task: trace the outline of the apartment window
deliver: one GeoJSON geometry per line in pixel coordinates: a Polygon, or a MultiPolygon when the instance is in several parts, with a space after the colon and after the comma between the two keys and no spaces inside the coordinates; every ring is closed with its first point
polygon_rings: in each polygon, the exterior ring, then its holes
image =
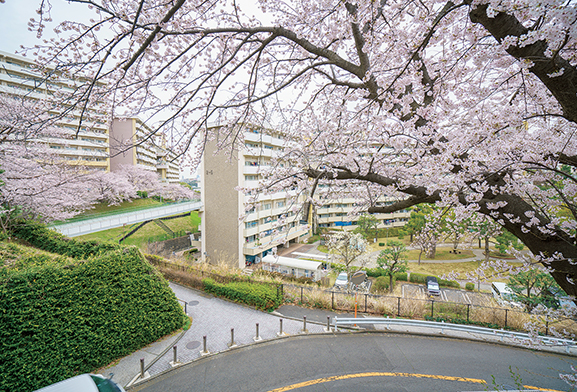
{"type": "Polygon", "coordinates": [[[336,216],[339,217],[345,216],[348,214],[346,213],[336,213],[336,216]]]}
{"type": "Polygon", "coordinates": [[[259,178],[255,175],[246,175],[245,177],[245,181],[254,181],[258,179],[259,178]]]}
{"type": "Polygon", "coordinates": [[[272,208],[271,203],[267,203],[263,204],[262,210],[268,210],[272,208]]]}
{"type": "Polygon", "coordinates": [[[250,221],[252,222],[247,222],[245,223],[245,227],[246,229],[250,228],[255,227],[258,225],[258,221],[250,221]]]}
{"type": "Polygon", "coordinates": [[[273,150],[273,146],[268,145],[264,145],[264,148],[267,149],[273,150]]]}
{"type": "Polygon", "coordinates": [[[281,202],[277,202],[277,208],[280,208],[285,207],[286,203],[285,201],[279,201],[281,202]]]}

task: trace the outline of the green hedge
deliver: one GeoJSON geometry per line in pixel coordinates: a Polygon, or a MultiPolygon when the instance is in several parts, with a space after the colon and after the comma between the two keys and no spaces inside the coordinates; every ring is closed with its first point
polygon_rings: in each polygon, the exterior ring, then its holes
{"type": "Polygon", "coordinates": [[[431,276],[431,275],[422,274],[418,273],[410,273],[409,277],[409,281],[413,283],[418,283],[425,284],[426,282],[426,277],[431,276]]]}
{"type": "Polygon", "coordinates": [[[95,255],[103,254],[107,252],[122,249],[122,245],[111,243],[100,243],[96,241],[79,241],[67,238],[62,234],[47,228],[42,224],[34,222],[21,222],[12,229],[12,233],[17,237],[26,241],[37,248],[50,252],[78,259],[83,259],[95,255]]]}
{"type": "MultiPolygon", "coordinates": [[[[377,267],[375,268],[365,268],[363,269],[369,277],[377,278],[381,276],[387,276],[384,269],[377,267]]],[[[398,272],[393,274],[395,280],[403,281],[407,281],[408,279],[408,274],[405,272],[398,272]]]]}
{"type": "MultiPolygon", "coordinates": [[[[128,248],[63,266],[48,263],[23,270],[2,269],[0,276],[0,361],[2,368],[0,375],[0,390],[34,390],[81,373],[92,372],[184,326],[185,316],[168,284],[143,258],[141,253],[135,248],[128,248]]],[[[50,246],[61,242],[61,238],[55,236],[56,240],[50,246]]],[[[72,250],[63,246],[64,251],[72,250]]]]}
{"type": "MultiPolygon", "coordinates": [[[[380,292],[384,291],[389,289],[390,284],[390,280],[389,277],[385,276],[378,276],[374,281],[371,287],[371,291],[380,292]]],[[[395,283],[395,279],[393,277],[393,284],[395,283]]]]}
{"type": "Polygon", "coordinates": [[[467,282],[465,286],[466,290],[473,291],[475,290],[475,284],[471,282],[467,282]]]}
{"type": "MultiPolygon", "coordinates": [[[[409,277],[409,281],[415,283],[426,284],[426,278],[433,275],[429,275],[417,273],[411,273],[409,277]]],[[[460,285],[457,281],[451,280],[446,280],[436,277],[440,287],[448,287],[459,288],[460,290],[460,285]]]]}
{"type": "Polygon", "coordinates": [[[450,287],[460,289],[461,287],[459,282],[452,280],[439,279],[438,282],[441,287],[450,287]]]}
{"type": "Polygon", "coordinates": [[[205,291],[213,294],[227,298],[236,302],[244,303],[267,311],[271,311],[279,307],[282,303],[282,297],[278,295],[277,288],[270,285],[246,282],[232,282],[224,284],[215,282],[213,279],[208,278],[202,280],[205,291]]]}

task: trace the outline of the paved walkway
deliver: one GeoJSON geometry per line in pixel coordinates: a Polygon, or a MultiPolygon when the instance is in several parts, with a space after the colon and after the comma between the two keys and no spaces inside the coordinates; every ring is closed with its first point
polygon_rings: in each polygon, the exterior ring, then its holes
{"type": "Polygon", "coordinates": [[[199,201],[191,201],[189,202],[182,202],[140,210],[108,215],[107,216],[84,220],[53,226],[51,228],[69,237],[74,237],[123,226],[178,214],[202,209],[203,203],[199,201]]]}
{"type": "MultiPolygon", "coordinates": [[[[170,282],[170,286],[183,306],[186,302],[187,313],[192,319],[191,327],[187,331],[164,338],[120,360],[107,368],[100,369],[100,373],[106,376],[113,372],[115,381],[126,387],[140,381],[140,373],[141,359],[144,359],[146,374],[145,378],[157,375],[171,369],[174,354],[172,347],[177,346],[177,360],[179,364],[191,362],[202,357],[203,337],[206,336],[207,346],[210,355],[231,349],[231,329],[234,329],[234,341],[238,347],[254,343],[256,339],[256,324],[259,323],[259,337],[263,340],[278,339],[280,330],[280,319],[283,324],[283,336],[303,334],[303,316],[307,316],[307,333],[325,333],[327,317],[352,315],[316,309],[308,309],[290,305],[284,305],[275,312],[267,313],[211,296],[197,290],[187,288],[170,282]]],[[[297,244],[278,253],[290,257],[291,252],[323,254],[317,250],[315,245],[297,244]]],[[[428,331],[412,331],[416,333],[428,333],[428,331]]],[[[406,332],[405,327],[396,332],[406,332]]],[[[482,250],[474,250],[476,255],[482,250]]],[[[465,258],[458,261],[471,261],[465,258]]],[[[373,252],[375,259],[378,252],[373,252]]]]}
{"type": "MultiPolygon", "coordinates": [[[[210,353],[216,353],[228,350],[231,339],[231,328],[234,328],[234,341],[238,346],[254,343],[256,335],[256,323],[259,323],[259,336],[263,339],[272,339],[277,338],[280,331],[280,320],[283,319],[283,334],[288,336],[302,333],[303,322],[285,318],[280,313],[270,314],[208,295],[202,292],[171,283],[170,286],[182,304],[186,301],[188,314],[192,317],[192,323],[190,329],[181,334],[166,337],[122,359],[112,366],[99,370],[105,377],[114,372],[113,380],[124,386],[130,385],[140,373],[140,359],[143,358],[148,375],[157,375],[171,368],[170,363],[173,359],[173,346],[177,346],[177,358],[179,362],[184,363],[200,358],[203,347],[203,336],[206,336],[207,348],[210,353]],[[152,361],[157,361],[151,366],[152,361]]],[[[307,321],[307,329],[309,333],[324,333],[324,326],[307,321]]],[[[302,308],[299,313],[302,319],[302,308]]]]}

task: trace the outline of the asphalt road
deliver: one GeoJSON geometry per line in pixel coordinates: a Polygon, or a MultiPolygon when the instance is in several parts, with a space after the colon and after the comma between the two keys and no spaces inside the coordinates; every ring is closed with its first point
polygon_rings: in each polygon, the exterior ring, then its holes
{"type": "Polygon", "coordinates": [[[383,391],[387,392],[414,391],[480,391],[506,389],[539,389],[553,391],[569,391],[568,385],[559,379],[559,373],[570,373],[570,365],[577,365],[577,358],[543,353],[500,345],[473,342],[446,338],[426,337],[397,334],[367,333],[351,335],[339,335],[298,336],[240,348],[211,357],[204,358],[135,387],[131,391],[159,392],[202,391],[297,391],[301,392],[324,391],[383,391]]]}

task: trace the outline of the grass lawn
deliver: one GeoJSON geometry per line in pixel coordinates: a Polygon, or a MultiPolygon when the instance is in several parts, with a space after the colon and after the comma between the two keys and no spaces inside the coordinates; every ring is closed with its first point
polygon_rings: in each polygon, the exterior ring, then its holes
{"type": "MultiPolygon", "coordinates": [[[[426,254],[424,252],[421,257],[421,260],[457,260],[475,257],[474,253],[470,250],[457,250],[462,253],[455,254],[451,252],[452,248],[446,247],[438,247],[436,251],[435,258],[431,259],[426,258],[426,254]]],[[[407,256],[408,260],[417,260],[420,252],[419,250],[411,250],[407,252],[407,256]]]]}
{"type": "Polygon", "coordinates": [[[126,201],[116,206],[105,203],[100,203],[94,206],[94,208],[85,212],[80,216],[88,216],[96,214],[106,213],[113,212],[120,210],[139,208],[146,208],[158,206],[165,204],[151,198],[145,198],[143,199],[137,199],[130,201],[126,201]]]}
{"type": "MultiPolygon", "coordinates": [[[[149,237],[158,236],[166,232],[153,222],[149,222],[132,235],[122,242],[126,245],[137,245],[141,250],[146,251],[149,237]]],[[[193,232],[198,232],[198,227],[200,223],[200,218],[197,211],[193,211],[190,216],[162,221],[174,232],[181,230],[193,232]]],[[[75,237],[81,240],[111,241],[116,242],[138,224],[106,230],[77,237],[75,237]]]]}
{"type": "MultiPolygon", "coordinates": [[[[437,276],[441,276],[453,272],[459,274],[459,278],[465,279],[465,274],[474,271],[479,265],[479,263],[475,261],[469,262],[443,263],[421,263],[420,265],[416,263],[410,263],[408,267],[410,272],[414,272],[419,273],[437,276]]],[[[518,267],[523,264],[519,262],[510,262],[509,264],[513,266],[518,267]]]]}

